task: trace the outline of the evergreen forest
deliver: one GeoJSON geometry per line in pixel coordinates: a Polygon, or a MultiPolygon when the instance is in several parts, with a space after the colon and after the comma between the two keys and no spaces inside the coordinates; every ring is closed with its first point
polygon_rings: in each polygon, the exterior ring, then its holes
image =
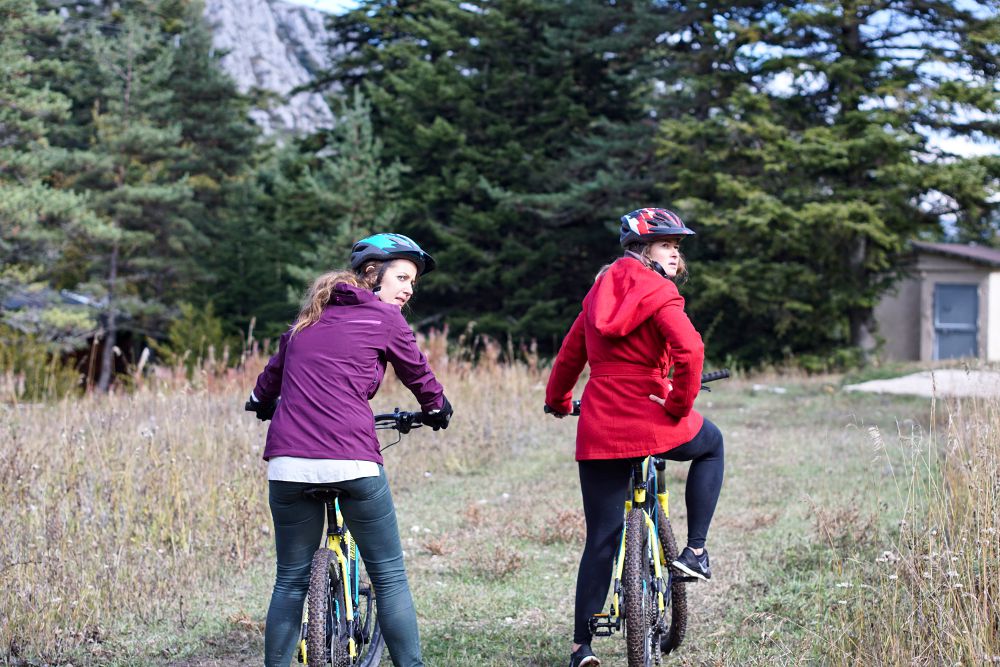
{"type": "Polygon", "coordinates": [[[1000,248],[1000,9],[997,0],[370,0],[330,21],[332,67],[310,85],[330,98],[337,124],[307,136],[264,136],[249,118],[250,109],[268,104],[266,95],[241,94],[220,66],[200,0],[0,0],[0,337],[8,350],[41,344],[51,356],[91,349],[94,388],[107,389],[114,380],[116,353],[132,363],[147,344],[161,360],[242,345],[252,325],[255,339],[273,339],[287,328],[312,277],[346,263],[352,241],[379,230],[408,234],[435,256],[439,268],[422,280],[407,316],[416,329],[482,334],[517,343],[535,341],[545,355],[557,349],[598,269],[618,256],[618,217],[635,208],[660,205],[676,211],[698,234],[683,245],[691,276],[681,289],[712,360],[750,367],[793,360],[811,369],[856,363],[879,350],[873,306],[897,282],[911,240],[972,242],[1000,248]]]}

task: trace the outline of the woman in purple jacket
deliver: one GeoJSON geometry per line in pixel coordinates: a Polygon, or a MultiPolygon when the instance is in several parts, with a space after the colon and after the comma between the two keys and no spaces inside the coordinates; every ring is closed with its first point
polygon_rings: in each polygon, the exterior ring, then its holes
{"type": "Polygon", "coordinates": [[[369,404],[380,386],[388,361],[401,381],[412,391],[424,413],[423,422],[435,429],[447,427],[453,411],[400,311],[412,296],[416,279],[434,268],[434,260],[410,239],[399,234],[377,234],[355,243],[351,256],[351,269],[322,274],[312,286],[294,325],[281,338],[278,350],[258,378],[248,407],[262,419],[272,418],[263,457],[268,461],[269,503],[274,523],[277,558],[276,579],[266,620],[265,666],[288,667],[297,640],[309,579],[311,559],[324,533],[325,506],[301,495],[305,488],[327,485],[341,490],[341,512],[363,555],[378,601],[380,626],[394,665],[408,667],[422,664],[416,615],[407,581],[397,523],[369,404]]]}

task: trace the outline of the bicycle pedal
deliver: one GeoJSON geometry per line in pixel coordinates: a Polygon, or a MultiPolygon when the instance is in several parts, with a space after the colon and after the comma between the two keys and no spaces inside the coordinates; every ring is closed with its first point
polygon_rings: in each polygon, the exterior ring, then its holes
{"type": "Polygon", "coordinates": [[[590,627],[591,633],[595,636],[610,636],[620,629],[621,622],[619,618],[612,620],[609,613],[599,613],[592,616],[590,620],[590,627]]]}

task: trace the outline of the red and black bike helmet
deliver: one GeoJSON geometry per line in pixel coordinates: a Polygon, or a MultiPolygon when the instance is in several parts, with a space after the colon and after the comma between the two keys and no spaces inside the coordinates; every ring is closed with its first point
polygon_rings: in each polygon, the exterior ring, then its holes
{"type": "Polygon", "coordinates": [[[622,248],[637,242],[642,243],[649,243],[664,237],[695,235],[694,231],[687,227],[677,214],[669,210],[661,208],[643,208],[629,212],[621,217],[620,242],[622,248]]]}
{"type": "Polygon", "coordinates": [[[419,277],[435,269],[435,260],[410,238],[400,234],[390,233],[381,233],[361,239],[354,244],[351,255],[351,266],[356,272],[366,261],[373,260],[387,261],[397,259],[406,259],[412,261],[417,266],[419,277]]]}

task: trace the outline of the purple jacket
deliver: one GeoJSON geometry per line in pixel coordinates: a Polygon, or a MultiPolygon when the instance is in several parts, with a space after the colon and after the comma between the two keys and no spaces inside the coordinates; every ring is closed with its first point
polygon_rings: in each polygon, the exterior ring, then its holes
{"type": "Polygon", "coordinates": [[[265,404],[282,397],[268,430],[263,459],[285,456],[382,462],[372,414],[368,401],[374,397],[384,376],[387,362],[391,362],[397,376],[413,393],[424,411],[443,407],[443,388],[432,372],[425,357],[417,347],[415,336],[396,305],[382,302],[374,293],[341,283],[336,285],[332,299],[317,322],[292,336],[290,330],[281,336],[278,352],[272,357],[259,377],[253,391],[258,400],[265,404]]]}

